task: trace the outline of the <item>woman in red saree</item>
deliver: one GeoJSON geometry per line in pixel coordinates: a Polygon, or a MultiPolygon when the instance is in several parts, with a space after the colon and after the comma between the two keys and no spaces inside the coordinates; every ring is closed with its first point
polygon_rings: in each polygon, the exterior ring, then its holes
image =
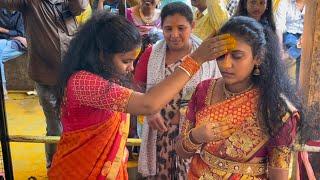
{"type": "Polygon", "coordinates": [[[291,154],[290,148],[296,137],[297,126],[304,121],[302,113],[298,111],[300,104],[289,81],[281,64],[277,39],[275,34],[270,29],[265,29],[258,22],[251,18],[238,16],[232,18],[221,28],[220,33],[230,33],[236,40],[236,47],[228,53],[218,58],[217,62],[223,78],[204,81],[199,84],[189,104],[186,115],[188,119],[184,122],[180,136],[181,140],[177,147],[177,153],[181,156],[187,158],[191,156],[192,160],[188,174],[188,179],[226,179],[233,180],[256,179],[264,179],[281,180],[288,179],[291,154]]]}
{"type": "Polygon", "coordinates": [[[126,167],[128,154],[125,146],[129,128],[129,121],[127,113],[148,115],[157,112],[171,100],[183,87],[187,82],[198,70],[201,64],[208,60],[213,59],[227,52],[234,44],[229,35],[224,35],[211,38],[190,55],[183,58],[180,66],[166,79],[144,94],[134,91],[128,87],[128,77],[133,69],[133,63],[140,51],[141,39],[138,29],[122,17],[102,12],[93,16],[80,30],[72,41],[63,62],[60,84],[61,90],[60,98],[61,110],[61,119],[63,131],[52,165],[48,172],[49,179],[128,179],[126,167]]]}

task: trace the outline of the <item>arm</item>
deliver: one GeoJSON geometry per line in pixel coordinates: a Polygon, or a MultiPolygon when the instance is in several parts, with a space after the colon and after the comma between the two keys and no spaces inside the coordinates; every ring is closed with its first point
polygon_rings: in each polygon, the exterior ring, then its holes
{"type": "Polygon", "coordinates": [[[269,146],[268,153],[269,158],[268,159],[268,171],[270,179],[275,180],[289,179],[288,178],[288,176],[290,160],[291,156],[293,153],[290,147],[293,143],[296,136],[296,129],[297,117],[292,116],[287,122],[286,122],[280,130],[278,134],[273,138],[272,139],[269,146]]]}
{"type": "Polygon", "coordinates": [[[69,0],[69,8],[73,15],[76,16],[80,15],[84,10],[85,12],[87,5],[88,7],[88,2],[89,4],[88,0],[69,0]]]}
{"type": "Polygon", "coordinates": [[[0,27],[0,33],[7,34],[8,35],[10,31],[11,30],[9,30],[5,28],[0,27]]]}
{"type": "MultiPolygon", "coordinates": [[[[156,113],[170,101],[185,85],[190,79],[190,77],[186,72],[179,68],[177,68],[171,75],[144,94],[136,92],[134,92],[129,101],[127,111],[128,113],[137,114],[143,114],[147,115],[156,113]]],[[[224,35],[209,38],[202,43],[190,56],[193,59],[200,64],[211,59],[215,59],[225,53],[234,46],[234,40],[228,36],[224,35]],[[212,52],[212,48],[217,48],[217,52],[213,51],[212,52]]]]}
{"type": "Polygon", "coordinates": [[[16,23],[15,29],[11,30],[9,30],[7,34],[11,37],[21,36],[22,38],[24,35],[24,31],[25,33],[24,28],[23,19],[21,14],[19,14],[19,16],[17,20],[17,25],[16,23]]]}
{"type": "Polygon", "coordinates": [[[103,10],[104,8],[104,1],[106,0],[99,0],[98,3],[97,10],[103,10]]]}
{"type": "Polygon", "coordinates": [[[212,81],[216,80],[207,80],[200,83],[197,87],[188,105],[188,108],[186,114],[186,120],[182,123],[181,130],[179,137],[179,141],[177,141],[176,148],[177,153],[183,158],[188,158],[192,156],[197,150],[201,149],[202,145],[210,142],[219,141],[228,137],[234,132],[233,125],[227,122],[219,122],[211,123],[213,122],[198,124],[200,125],[195,126],[196,120],[196,113],[205,106],[205,101],[207,94],[208,86],[210,86],[212,81]]]}
{"type": "Polygon", "coordinates": [[[0,7],[1,8],[5,8],[9,9],[14,10],[22,11],[27,5],[29,3],[28,0],[1,0],[0,7]]]}
{"type": "MultiPolygon", "coordinates": [[[[76,98],[81,104],[103,109],[109,109],[115,111],[126,112],[132,114],[148,115],[157,113],[163,107],[178,93],[191,78],[186,72],[180,68],[177,68],[171,75],[144,94],[143,93],[135,92],[119,85],[110,82],[105,80],[101,84],[102,78],[98,76],[87,80],[89,78],[82,78],[72,84],[74,93],[76,98]]],[[[202,43],[197,50],[192,53],[190,57],[199,64],[212,59],[215,59],[234,47],[234,42],[228,35],[221,35],[207,40],[202,43]],[[213,51],[212,49],[216,49],[218,51],[213,51]]]]}

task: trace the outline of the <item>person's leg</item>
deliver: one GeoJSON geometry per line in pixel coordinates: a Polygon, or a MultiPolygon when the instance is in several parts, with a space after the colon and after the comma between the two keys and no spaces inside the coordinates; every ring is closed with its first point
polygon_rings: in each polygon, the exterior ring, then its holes
{"type": "Polygon", "coordinates": [[[296,88],[299,88],[299,79],[300,75],[299,77],[300,73],[300,69],[301,55],[300,57],[296,59],[296,88]]]}
{"type": "Polygon", "coordinates": [[[287,49],[292,48],[290,47],[295,47],[297,45],[298,39],[295,35],[287,32],[285,34],[284,32],[283,39],[283,43],[287,49]]]}
{"type": "Polygon", "coordinates": [[[0,54],[1,74],[3,86],[3,89],[6,94],[7,91],[6,86],[6,82],[4,66],[4,62],[8,61],[9,60],[13,59],[25,53],[23,51],[19,51],[14,48],[12,48],[12,45],[13,41],[11,40],[1,39],[0,42],[0,54]]]}
{"type": "Polygon", "coordinates": [[[2,52],[5,48],[7,43],[5,42],[8,41],[4,39],[0,39],[0,63],[1,73],[1,77],[3,88],[4,95],[6,95],[7,94],[6,89],[6,84],[5,75],[4,66],[2,58],[2,52]]]}
{"type": "MultiPolygon", "coordinates": [[[[44,114],[46,119],[46,135],[49,136],[59,136],[61,133],[62,129],[60,121],[59,108],[58,104],[57,103],[57,87],[53,86],[41,85],[37,83],[36,84],[36,89],[39,97],[39,101],[43,109],[44,114]]],[[[46,163],[47,168],[50,168],[53,156],[56,150],[56,144],[52,144],[46,143],[48,144],[45,144],[46,157],[47,165],[46,163]]]]}

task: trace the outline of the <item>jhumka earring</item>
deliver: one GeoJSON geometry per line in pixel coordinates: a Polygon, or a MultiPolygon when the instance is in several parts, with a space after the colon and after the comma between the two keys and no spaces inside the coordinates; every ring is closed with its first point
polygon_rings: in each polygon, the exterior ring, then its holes
{"type": "Polygon", "coordinates": [[[255,64],[257,65],[254,65],[253,74],[255,76],[260,76],[261,74],[259,66],[259,64],[255,64]]]}

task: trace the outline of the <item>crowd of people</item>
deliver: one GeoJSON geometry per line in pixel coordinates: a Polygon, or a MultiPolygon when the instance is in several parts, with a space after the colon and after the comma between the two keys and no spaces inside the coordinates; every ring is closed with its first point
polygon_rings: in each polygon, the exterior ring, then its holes
{"type": "Polygon", "coordinates": [[[48,175],[50,179],[128,179],[127,164],[130,152],[126,149],[126,142],[130,132],[143,141],[139,149],[138,169],[139,177],[145,179],[280,179],[286,179],[294,173],[297,178],[316,180],[320,175],[315,162],[319,155],[312,155],[305,152],[298,153],[297,172],[290,172],[290,162],[294,154],[291,147],[296,142],[320,147],[319,120],[319,104],[309,109],[305,108],[296,92],[298,86],[305,5],[304,0],[179,0],[172,1],[146,0],[135,1],[113,0],[43,0],[39,1],[17,0],[3,0],[0,4],[0,57],[3,88],[7,94],[4,72],[4,62],[28,52],[29,75],[36,83],[36,88],[45,116],[48,136],[62,136],[58,146],[51,144],[45,144],[48,175]],[[288,76],[286,63],[288,59],[296,62],[296,75],[288,76]]]}

